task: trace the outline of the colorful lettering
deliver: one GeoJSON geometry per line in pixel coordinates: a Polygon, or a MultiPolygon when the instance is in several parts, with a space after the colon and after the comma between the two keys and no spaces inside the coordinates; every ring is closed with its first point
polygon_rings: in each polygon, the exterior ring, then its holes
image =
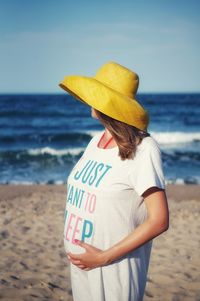
{"type": "Polygon", "coordinates": [[[81,240],[85,241],[85,238],[87,238],[91,237],[93,229],[93,225],[91,221],[87,220],[85,220],[83,226],[82,236],[81,240]]]}
{"type": "Polygon", "coordinates": [[[96,182],[95,187],[98,187],[103,178],[108,171],[108,170],[112,168],[110,165],[106,165],[103,163],[98,163],[97,161],[89,160],[86,164],[81,171],[77,171],[74,176],[74,179],[77,180],[81,180],[83,184],[84,184],[88,183],[90,186],[96,182]]]}
{"type": "Polygon", "coordinates": [[[84,241],[87,238],[91,237],[93,230],[93,223],[90,221],[74,214],[72,213],[68,215],[66,212],[65,231],[65,239],[71,242],[72,243],[74,243],[74,239],[80,239],[84,241]],[[68,216],[68,220],[67,218],[68,216]]]}

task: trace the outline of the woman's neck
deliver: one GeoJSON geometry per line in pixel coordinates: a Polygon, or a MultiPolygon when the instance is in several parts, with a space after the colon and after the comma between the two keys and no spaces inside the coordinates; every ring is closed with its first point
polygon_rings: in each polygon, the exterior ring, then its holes
{"type": "MultiPolygon", "coordinates": [[[[103,138],[102,140],[102,144],[104,145],[110,140],[112,136],[108,129],[106,127],[104,130],[104,134],[105,133],[103,138]]],[[[109,146],[106,148],[112,148],[116,146],[117,145],[114,139],[113,139],[109,142],[109,146]]]]}
{"type": "Polygon", "coordinates": [[[111,138],[112,136],[108,129],[106,127],[105,129],[105,136],[104,136],[106,140],[111,138]]]}

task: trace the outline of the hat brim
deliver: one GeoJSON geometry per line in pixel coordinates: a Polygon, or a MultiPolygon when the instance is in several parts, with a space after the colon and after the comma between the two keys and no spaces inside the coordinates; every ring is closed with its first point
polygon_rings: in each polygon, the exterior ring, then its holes
{"type": "Polygon", "coordinates": [[[86,104],[115,119],[136,127],[141,130],[146,130],[149,122],[149,117],[148,113],[137,100],[124,95],[117,91],[113,89],[92,77],[77,76],[66,76],[63,81],[59,82],[59,86],[77,99],[86,104]]]}

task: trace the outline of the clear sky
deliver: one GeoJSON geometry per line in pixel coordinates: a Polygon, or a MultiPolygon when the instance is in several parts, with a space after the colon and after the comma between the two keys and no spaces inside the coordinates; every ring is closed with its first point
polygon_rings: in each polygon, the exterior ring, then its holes
{"type": "Polygon", "coordinates": [[[0,93],[47,93],[65,93],[58,86],[59,81],[66,75],[77,74],[89,76],[93,76],[101,65],[108,61],[115,61],[135,71],[140,76],[140,85],[137,93],[160,92],[200,92],[200,19],[199,15],[200,9],[200,0],[194,0],[114,0],[76,0],[72,1],[66,0],[0,0],[0,93]]]}

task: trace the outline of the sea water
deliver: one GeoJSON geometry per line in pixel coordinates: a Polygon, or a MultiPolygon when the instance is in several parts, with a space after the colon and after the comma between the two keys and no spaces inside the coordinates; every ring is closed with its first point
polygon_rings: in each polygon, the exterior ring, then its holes
{"type": "MultiPolygon", "coordinates": [[[[69,95],[65,94],[45,95],[34,94],[10,95],[6,95],[0,95],[0,184],[6,184],[11,183],[16,184],[21,183],[25,184],[38,183],[62,184],[66,182],[67,177],[72,168],[82,154],[86,146],[94,134],[104,129],[98,120],[92,118],[90,107],[74,99],[69,95]]],[[[137,100],[148,110],[150,117],[150,121],[148,132],[156,139],[160,146],[162,154],[164,174],[166,179],[166,183],[189,183],[200,184],[200,94],[191,93],[183,94],[161,93],[163,94],[137,94],[137,100]]]]}

